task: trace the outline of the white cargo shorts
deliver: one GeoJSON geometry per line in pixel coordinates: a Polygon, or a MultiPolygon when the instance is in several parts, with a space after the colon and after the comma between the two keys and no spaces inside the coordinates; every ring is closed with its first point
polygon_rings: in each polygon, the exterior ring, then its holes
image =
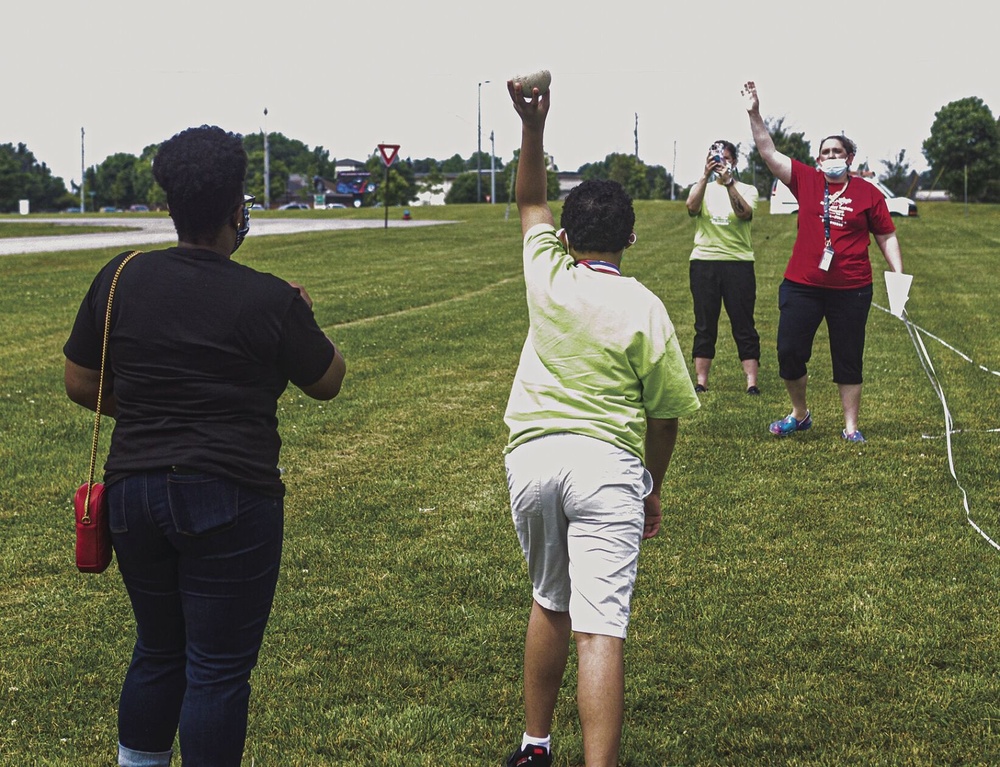
{"type": "Polygon", "coordinates": [[[505,459],[513,522],[527,564],[535,601],[555,612],[569,612],[573,631],[626,638],[644,520],[644,498],[652,491],[652,478],[638,457],[625,450],[598,439],[568,433],[542,436],[516,447],[505,459]]]}

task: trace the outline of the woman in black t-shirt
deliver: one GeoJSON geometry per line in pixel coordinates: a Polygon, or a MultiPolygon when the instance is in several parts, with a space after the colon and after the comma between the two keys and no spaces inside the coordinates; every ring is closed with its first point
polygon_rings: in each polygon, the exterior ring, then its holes
{"type": "MultiPolygon", "coordinates": [[[[247,233],[253,199],[242,194],[248,160],[240,136],[204,125],[181,132],[161,145],[153,164],[154,178],[164,188],[179,240],[177,247],[138,255],[123,268],[116,287],[110,322],[101,411],[117,419],[105,473],[113,547],[136,619],[137,639],[119,704],[119,765],[168,765],[177,732],[184,765],[239,766],[246,734],[250,674],[257,658],[277,582],[282,542],[284,489],[278,469],[277,400],[290,381],[311,397],[325,401],[338,395],[346,369],[341,354],[314,321],[311,298],[303,288],[239,264],[230,259],[247,233]]],[[[66,347],[66,391],[73,402],[96,409],[108,292],[122,253],[100,271],[83,301],[66,347]]]]}

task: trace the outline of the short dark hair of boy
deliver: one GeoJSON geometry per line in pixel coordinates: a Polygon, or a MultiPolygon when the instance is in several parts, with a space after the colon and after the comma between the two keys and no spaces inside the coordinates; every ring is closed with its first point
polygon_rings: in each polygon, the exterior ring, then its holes
{"type": "Polygon", "coordinates": [[[203,125],[180,132],[161,145],[153,161],[153,176],[166,193],[169,211],[180,239],[196,242],[214,235],[221,229],[242,199],[248,160],[241,137],[216,126],[203,125]]]}
{"type": "Polygon", "coordinates": [[[570,244],[577,253],[613,253],[623,250],[627,245],[634,228],[635,216],[631,198],[618,182],[606,180],[587,180],[571,190],[564,203],[560,224],[565,229],[570,244]]]}

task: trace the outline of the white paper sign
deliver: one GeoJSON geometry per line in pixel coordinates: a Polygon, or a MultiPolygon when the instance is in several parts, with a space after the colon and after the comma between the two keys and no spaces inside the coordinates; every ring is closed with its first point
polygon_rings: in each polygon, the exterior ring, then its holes
{"type": "Polygon", "coordinates": [[[891,313],[897,317],[902,318],[903,311],[908,298],[909,290],[914,276],[907,274],[885,271],[885,275],[886,287],[891,313]]]}

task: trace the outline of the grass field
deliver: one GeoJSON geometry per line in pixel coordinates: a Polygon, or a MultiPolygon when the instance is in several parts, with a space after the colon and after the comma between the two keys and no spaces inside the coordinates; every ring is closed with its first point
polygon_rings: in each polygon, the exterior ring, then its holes
{"type": "MultiPolygon", "coordinates": [[[[1000,554],[968,524],[959,489],[949,473],[942,405],[924,372],[903,322],[876,308],[869,322],[862,424],[869,444],[846,445],[822,329],[811,365],[814,429],[785,441],[769,436],[766,424],[789,410],[774,358],[776,290],[794,238],[795,218],[759,213],[755,221],[762,397],[747,398],[731,338],[722,338],[710,388],[697,415],[684,419],[664,495],[665,523],[660,536],[644,544],[626,657],[626,716],[621,765],[986,765],[1000,763],[1000,554]]],[[[254,683],[245,765],[499,765],[522,731],[519,666],[531,592],[509,518],[501,452],[507,438],[501,416],[527,325],[516,213],[498,205],[411,209],[415,217],[460,220],[458,224],[247,239],[238,260],[304,284],[315,301],[315,314],[348,360],[348,376],[337,400],[318,404],[291,388],[280,401],[287,522],[282,577],[254,683]]],[[[61,348],[91,278],[112,250],[0,258],[0,464],[0,765],[114,765],[117,694],[132,646],[132,616],[114,565],[100,576],[74,570],[71,494],[86,474],[92,418],[63,394],[61,348]]],[[[954,465],[976,523],[1000,539],[1000,397],[1000,337],[996,323],[1000,207],[922,204],[920,218],[897,221],[906,271],[916,275],[907,308],[911,321],[973,360],[923,336],[955,422],[954,465]]],[[[681,202],[638,202],[637,242],[623,268],[662,296],[687,354],[693,331],[686,265],[694,230],[681,202]]],[[[554,728],[557,765],[583,763],[571,661],[554,728]]],[[[876,303],[888,307],[875,247],[876,303]]]]}
{"type": "Polygon", "coordinates": [[[70,223],[58,224],[30,221],[12,221],[10,216],[5,219],[0,216],[0,238],[32,237],[45,236],[73,235],[100,232],[112,232],[127,231],[131,227],[123,226],[105,226],[79,225],[70,223]]]}

